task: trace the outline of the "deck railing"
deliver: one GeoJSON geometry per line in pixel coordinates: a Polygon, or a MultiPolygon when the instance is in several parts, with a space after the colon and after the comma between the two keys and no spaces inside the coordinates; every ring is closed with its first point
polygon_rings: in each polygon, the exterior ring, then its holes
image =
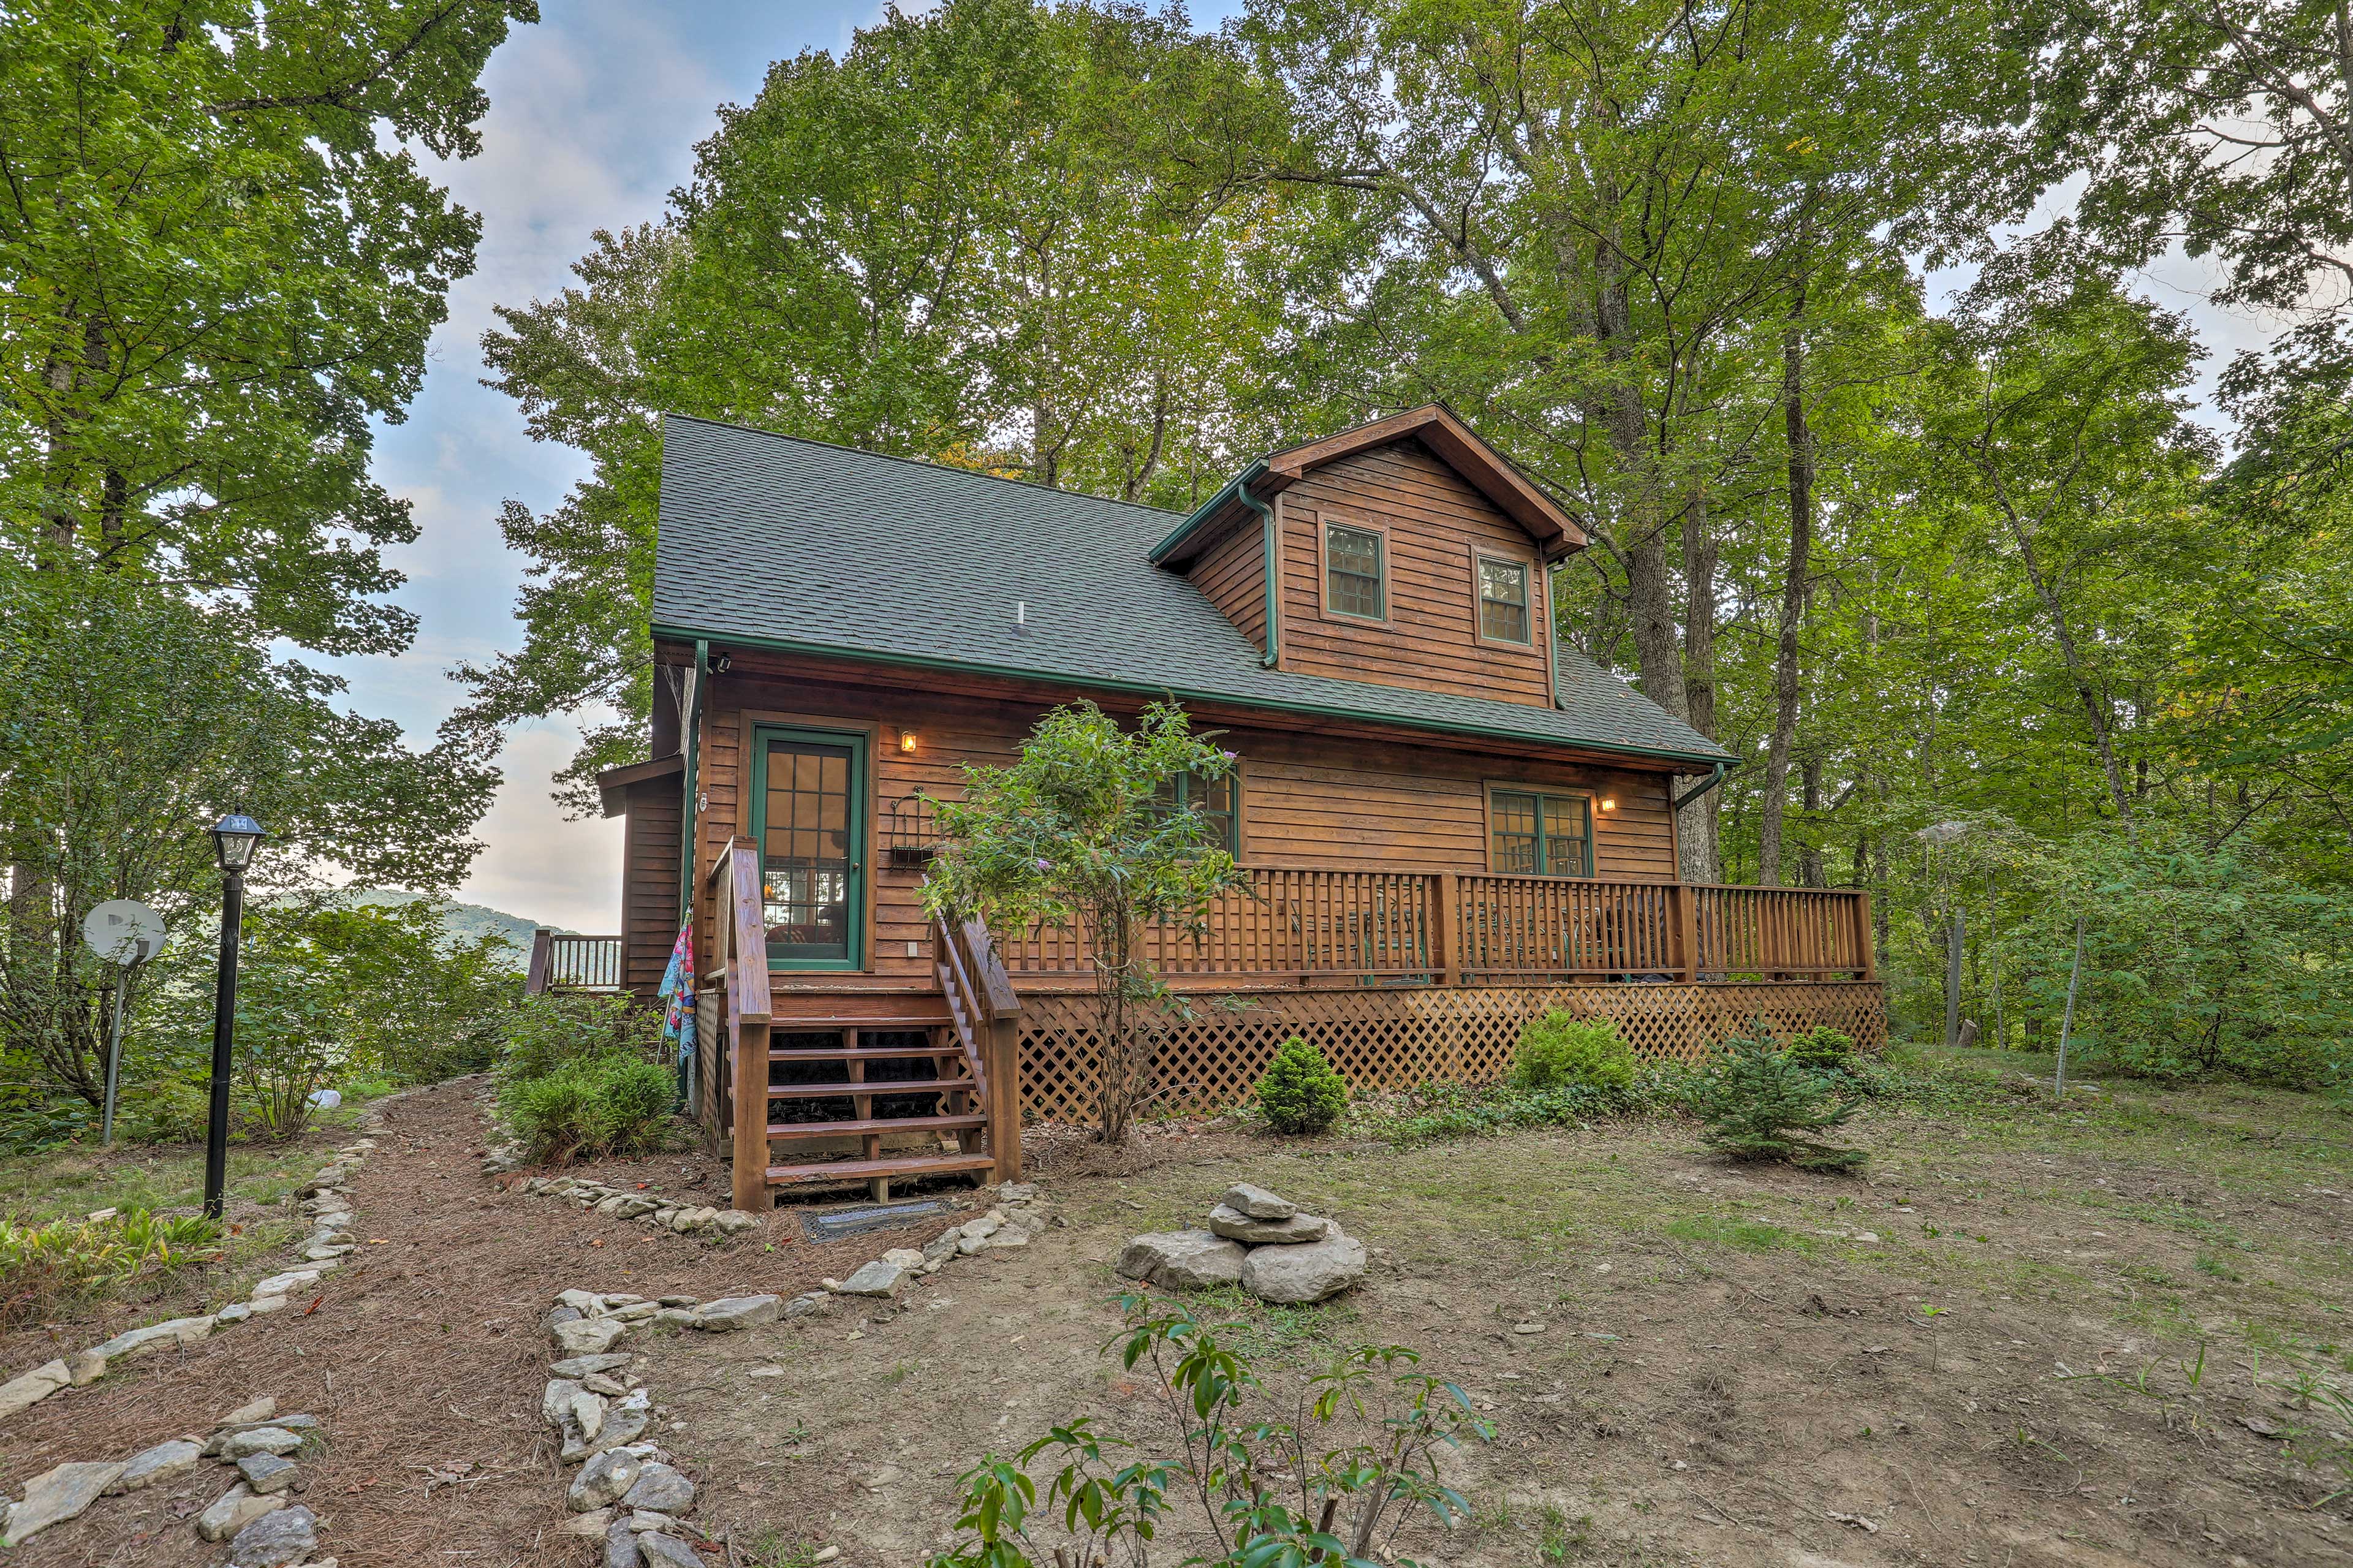
{"type": "MultiPolygon", "coordinates": [[[[1250,885],[1216,901],[1199,937],[1171,927],[1148,930],[1144,956],[1171,981],[1385,984],[1528,984],[1571,980],[1694,982],[1875,977],[1867,894],[1856,889],[1800,889],[1461,873],[1391,873],[1259,867],[1249,870],[1250,885]]],[[[1017,977],[1074,981],[1091,973],[1089,945],[1075,930],[1043,926],[1001,946],[1006,968],[1017,977]]]]}
{"type": "Polygon", "coordinates": [[[620,991],[623,942],[622,936],[582,935],[555,932],[543,928],[535,931],[526,973],[526,992],[569,991],[613,993],[620,991]]]}

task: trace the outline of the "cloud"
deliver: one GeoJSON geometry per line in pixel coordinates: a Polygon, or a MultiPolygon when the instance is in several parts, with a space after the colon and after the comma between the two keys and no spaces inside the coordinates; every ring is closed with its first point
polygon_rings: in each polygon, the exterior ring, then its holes
{"type": "Polygon", "coordinates": [[[477,831],[486,844],[458,897],[544,923],[588,933],[609,934],[618,930],[622,829],[621,820],[567,821],[548,796],[548,780],[567,761],[577,743],[577,732],[567,724],[551,724],[517,734],[506,750],[507,778],[477,831]]]}

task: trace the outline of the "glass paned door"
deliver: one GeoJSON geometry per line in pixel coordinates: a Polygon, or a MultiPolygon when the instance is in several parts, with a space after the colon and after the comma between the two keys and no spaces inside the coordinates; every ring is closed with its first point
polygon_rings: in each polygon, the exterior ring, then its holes
{"type": "Polygon", "coordinates": [[[755,750],[760,776],[755,782],[755,830],[763,854],[764,916],[771,966],[799,968],[855,968],[861,960],[864,886],[863,748],[861,737],[763,730],[755,750]]]}

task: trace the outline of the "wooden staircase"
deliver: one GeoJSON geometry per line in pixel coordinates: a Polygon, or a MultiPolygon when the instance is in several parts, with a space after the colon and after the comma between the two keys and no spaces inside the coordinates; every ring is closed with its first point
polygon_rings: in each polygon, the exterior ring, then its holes
{"type": "Polygon", "coordinates": [[[739,837],[712,868],[718,903],[715,973],[723,979],[719,1040],[727,1068],[715,1108],[732,1129],[733,1206],[759,1213],[773,1205],[778,1190],[845,1183],[863,1184],[877,1202],[887,1201],[892,1184],[955,1174],[996,1181],[1018,1179],[1020,1162],[1016,1025],[1020,1007],[983,927],[934,922],[935,994],[831,993],[817,1014],[779,1011],[770,992],[756,847],[739,837]],[[738,1087],[757,1084],[765,1092],[744,1094],[738,1087]]]}

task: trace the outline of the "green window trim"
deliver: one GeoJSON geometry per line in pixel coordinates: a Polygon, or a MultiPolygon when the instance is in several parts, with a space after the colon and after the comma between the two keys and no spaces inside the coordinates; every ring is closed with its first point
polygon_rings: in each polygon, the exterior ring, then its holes
{"type": "MultiPolygon", "coordinates": [[[[866,966],[868,902],[870,738],[862,731],[839,731],[764,724],[754,726],[752,738],[751,830],[759,850],[770,970],[859,972],[866,966]],[[776,825],[787,839],[814,834],[828,841],[818,847],[830,853],[793,854],[794,845],[771,840],[772,752],[777,745],[847,754],[846,779],[839,782],[847,808],[838,829],[819,819],[813,825],[776,825]],[[778,931],[806,926],[810,941],[778,940],[778,931]]],[[[825,780],[818,788],[833,794],[834,781],[825,780]]],[[[786,785],[785,796],[808,793],[786,785]]]]}
{"type": "Polygon", "coordinates": [[[1478,602],[1476,608],[1479,638],[1484,641],[1520,647],[1532,647],[1531,579],[1533,574],[1528,563],[1515,558],[1480,554],[1475,557],[1478,602]]]}
{"type": "Polygon", "coordinates": [[[1591,796],[1581,793],[1505,784],[1489,786],[1490,870],[1493,874],[1590,878],[1595,876],[1591,796]]]}
{"type": "Polygon", "coordinates": [[[1361,620],[1380,621],[1387,620],[1385,537],[1379,530],[1328,520],[1324,524],[1324,606],[1328,614],[1361,620]]]}

